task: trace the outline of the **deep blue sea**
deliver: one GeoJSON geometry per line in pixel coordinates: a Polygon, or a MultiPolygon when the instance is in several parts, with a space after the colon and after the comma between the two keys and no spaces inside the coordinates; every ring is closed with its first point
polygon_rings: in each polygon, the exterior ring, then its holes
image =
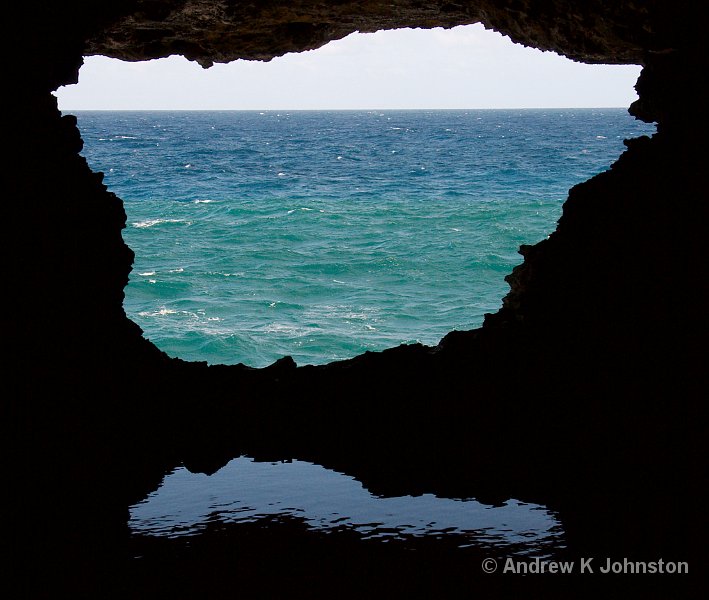
{"type": "Polygon", "coordinates": [[[479,327],[485,313],[497,311],[508,288],[503,278],[521,259],[517,247],[544,239],[554,228],[569,188],[608,168],[623,150],[622,139],[653,133],[655,128],[635,120],[623,109],[551,110],[274,112],[77,112],[86,157],[93,170],[105,172],[105,184],[124,200],[128,221],[123,237],[137,255],[124,302],[126,312],[163,351],[185,359],[264,366],[287,354],[301,364],[320,364],[415,341],[435,345],[449,330],[479,327]]]}

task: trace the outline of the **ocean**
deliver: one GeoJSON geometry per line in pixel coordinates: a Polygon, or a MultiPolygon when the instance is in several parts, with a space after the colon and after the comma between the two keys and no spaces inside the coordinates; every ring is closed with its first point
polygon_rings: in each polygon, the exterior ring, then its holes
{"type": "Polygon", "coordinates": [[[419,342],[433,346],[449,331],[479,327],[485,313],[496,312],[509,288],[503,279],[521,260],[517,247],[542,240],[553,231],[569,188],[608,168],[623,150],[623,139],[652,134],[655,128],[635,120],[623,109],[548,110],[374,111],[75,112],[85,144],[83,153],[93,170],[105,173],[105,184],[123,200],[128,219],[123,239],[137,254],[123,303],[127,313],[156,345],[170,355],[191,360],[262,367],[288,354],[299,364],[321,364],[403,344],[419,342]]]}

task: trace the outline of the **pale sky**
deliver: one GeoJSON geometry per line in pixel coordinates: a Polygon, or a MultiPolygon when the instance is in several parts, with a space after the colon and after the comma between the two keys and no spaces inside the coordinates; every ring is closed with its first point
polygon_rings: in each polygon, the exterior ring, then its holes
{"type": "Polygon", "coordinates": [[[242,61],[216,65],[207,70],[181,57],[134,63],[99,57],[87,57],[80,73],[79,84],[61,88],[56,92],[61,110],[220,110],[241,109],[264,110],[311,109],[536,108],[626,107],[637,98],[633,87],[641,70],[639,66],[588,65],[574,62],[553,53],[528,48],[512,43],[509,38],[485,29],[479,24],[448,29],[405,29],[365,34],[356,33],[313,51],[286,55],[268,62],[242,61]]]}

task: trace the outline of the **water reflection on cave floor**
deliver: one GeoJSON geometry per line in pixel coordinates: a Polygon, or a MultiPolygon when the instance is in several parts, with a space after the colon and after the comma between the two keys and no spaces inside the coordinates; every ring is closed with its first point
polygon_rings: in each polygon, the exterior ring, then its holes
{"type": "Polygon", "coordinates": [[[242,456],[233,460],[213,475],[193,474],[182,466],[166,476],[160,488],[130,508],[129,526],[133,534],[140,537],[179,538],[187,536],[205,536],[217,529],[227,527],[234,531],[241,525],[266,524],[273,526],[278,522],[302,522],[305,531],[354,534],[361,540],[388,542],[429,543],[433,540],[445,540],[446,547],[471,548],[508,555],[548,556],[565,547],[562,528],[554,513],[543,506],[510,500],[500,506],[487,506],[473,499],[449,499],[427,494],[417,496],[379,497],[371,494],[354,478],[305,461],[279,462],[257,462],[242,456]]]}

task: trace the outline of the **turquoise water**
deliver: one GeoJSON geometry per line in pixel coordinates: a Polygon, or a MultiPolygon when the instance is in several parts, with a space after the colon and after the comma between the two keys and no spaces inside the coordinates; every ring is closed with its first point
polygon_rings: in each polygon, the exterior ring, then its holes
{"type": "Polygon", "coordinates": [[[106,173],[105,183],[124,200],[128,219],[124,240],[137,253],[124,304],[126,312],[163,351],[185,359],[264,366],[287,354],[301,364],[320,364],[406,343],[436,344],[449,330],[479,327],[485,313],[497,311],[508,288],[503,279],[520,260],[517,247],[543,239],[553,230],[570,187],[607,168],[623,150],[622,139],[652,133],[654,128],[634,120],[624,109],[565,110],[264,112],[77,112],[87,160],[94,170],[106,173]]]}

